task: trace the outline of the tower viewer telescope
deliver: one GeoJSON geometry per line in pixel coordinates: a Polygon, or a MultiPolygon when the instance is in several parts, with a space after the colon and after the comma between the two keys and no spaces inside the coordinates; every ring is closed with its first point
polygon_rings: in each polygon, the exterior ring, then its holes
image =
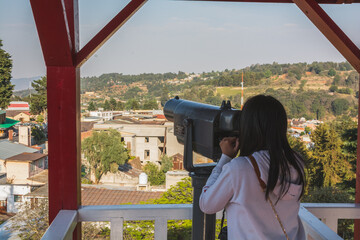
{"type": "Polygon", "coordinates": [[[193,171],[202,166],[193,165],[192,161],[192,151],[197,153],[214,161],[218,161],[221,155],[221,150],[219,146],[219,143],[222,138],[228,136],[238,136],[240,128],[239,127],[241,111],[232,108],[230,101],[224,101],[220,107],[181,99],[178,96],[166,102],[164,109],[164,114],[167,120],[174,122],[174,134],[177,138],[178,142],[184,145],[184,168],[189,171],[193,171]],[[189,158],[190,152],[191,150],[191,159],[189,158]]]}

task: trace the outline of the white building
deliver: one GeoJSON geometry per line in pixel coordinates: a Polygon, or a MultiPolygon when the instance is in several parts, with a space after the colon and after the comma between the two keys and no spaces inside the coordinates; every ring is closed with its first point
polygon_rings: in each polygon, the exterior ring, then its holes
{"type": "Polygon", "coordinates": [[[160,159],[162,154],[167,154],[165,155],[171,156],[177,153],[183,154],[183,145],[179,144],[177,141],[173,131],[173,123],[168,122],[164,124],[119,124],[95,124],[93,129],[107,129],[112,128],[118,130],[121,134],[124,141],[128,149],[130,149],[132,156],[139,157],[142,164],[149,162],[158,163],[160,159]]]}
{"type": "Polygon", "coordinates": [[[9,212],[16,213],[21,206],[22,203],[25,202],[25,197],[23,196],[31,192],[31,190],[32,186],[28,185],[20,185],[6,184],[2,184],[4,185],[0,185],[0,204],[1,208],[6,208],[6,211],[9,212]]]}
{"type": "Polygon", "coordinates": [[[104,120],[112,120],[113,118],[113,111],[90,111],[89,116],[92,117],[98,117],[103,119],[104,120]]]}

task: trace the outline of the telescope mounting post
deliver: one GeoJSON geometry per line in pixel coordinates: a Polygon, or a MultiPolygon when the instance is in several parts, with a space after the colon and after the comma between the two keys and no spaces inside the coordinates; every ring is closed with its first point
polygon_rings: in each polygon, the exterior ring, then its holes
{"type": "Polygon", "coordinates": [[[215,240],[215,234],[216,214],[206,214],[201,211],[199,205],[199,199],[202,192],[202,189],[205,185],[208,178],[212,171],[212,167],[194,167],[193,162],[193,120],[188,118],[189,119],[184,119],[183,125],[184,127],[185,142],[184,147],[184,158],[183,162],[185,170],[189,171],[189,175],[192,179],[193,193],[193,206],[192,229],[192,240],[215,240]]]}

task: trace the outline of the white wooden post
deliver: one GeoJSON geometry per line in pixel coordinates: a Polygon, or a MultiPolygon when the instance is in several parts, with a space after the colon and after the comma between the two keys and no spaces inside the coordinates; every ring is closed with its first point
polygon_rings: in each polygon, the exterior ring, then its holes
{"type": "Polygon", "coordinates": [[[113,240],[122,240],[123,238],[123,228],[124,220],[121,216],[120,218],[111,218],[110,223],[110,239],[113,240]]]}

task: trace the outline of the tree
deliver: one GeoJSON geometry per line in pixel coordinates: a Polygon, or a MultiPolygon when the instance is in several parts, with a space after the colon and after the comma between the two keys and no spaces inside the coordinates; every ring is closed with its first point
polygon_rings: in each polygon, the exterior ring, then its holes
{"type": "Polygon", "coordinates": [[[34,138],[34,139],[37,144],[42,143],[46,140],[46,137],[45,132],[43,127],[39,126],[33,126],[31,130],[31,134],[34,138]]]}
{"type": "Polygon", "coordinates": [[[336,74],[336,70],[332,68],[328,71],[328,75],[331,76],[335,76],[336,74]]]}
{"type": "MultiPolygon", "coordinates": [[[[193,191],[191,183],[191,179],[192,178],[188,177],[183,179],[175,185],[171,187],[158,199],[149,200],[142,204],[191,204],[193,199],[193,191]]],[[[154,239],[154,221],[133,221],[131,222],[126,222],[124,229],[124,235],[131,237],[128,239],[154,239]]],[[[168,234],[167,239],[173,239],[180,240],[191,239],[192,221],[190,220],[170,220],[167,225],[168,227],[168,234]]]]}
{"type": "Polygon", "coordinates": [[[9,225],[8,230],[15,232],[19,232],[19,237],[22,239],[36,240],[40,240],[42,236],[43,236],[49,225],[48,224],[49,220],[48,215],[48,199],[39,199],[37,203],[33,203],[27,202],[23,203],[21,208],[18,214],[14,216],[11,220],[11,224],[9,225]]]}
{"type": "Polygon", "coordinates": [[[161,170],[165,173],[172,169],[173,167],[173,159],[170,157],[166,155],[163,155],[161,158],[161,170]]]}
{"type": "Polygon", "coordinates": [[[124,143],[121,139],[121,134],[117,131],[113,129],[108,129],[110,130],[105,130],[93,132],[92,136],[85,139],[82,143],[82,151],[85,157],[89,163],[91,171],[92,171],[95,177],[95,183],[98,184],[102,176],[114,168],[115,163],[117,166],[122,165],[129,159],[129,154],[125,147],[124,143]]]}
{"type": "Polygon", "coordinates": [[[108,100],[105,100],[104,105],[103,106],[104,110],[111,110],[111,106],[108,100]]]}
{"type": "Polygon", "coordinates": [[[155,99],[151,99],[146,101],[145,102],[143,106],[143,109],[147,110],[158,109],[158,105],[156,100],[155,99]]]}
{"type": "Polygon", "coordinates": [[[37,115],[36,122],[40,123],[44,122],[44,117],[41,115],[39,115],[38,117],[37,115]]]}
{"type": "Polygon", "coordinates": [[[333,80],[333,85],[339,85],[341,79],[339,75],[335,75],[334,79],[333,80]]]}
{"type": "Polygon", "coordinates": [[[311,136],[311,140],[313,141],[314,145],[308,167],[309,172],[308,172],[311,179],[311,186],[315,186],[319,187],[326,186],[334,186],[344,180],[350,180],[354,178],[354,174],[352,171],[350,163],[346,160],[342,152],[341,145],[342,147],[342,142],[339,136],[333,127],[331,127],[326,124],[320,124],[316,129],[311,136]]]}
{"type": "Polygon", "coordinates": [[[126,102],[125,107],[128,110],[132,109],[130,110],[138,110],[139,108],[139,102],[135,99],[130,99],[126,102]]]}
{"type": "Polygon", "coordinates": [[[95,111],[95,106],[93,102],[91,101],[88,106],[88,111],[95,111]]]}
{"type": "Polygon", "coordinates": [[[110,106],[111,110],[115,110],[117,106],[117,103],[115,99],[113,98],[111,98],[110,101],[110,106]]]}
{"type": "Polygon", "coordinates": [[[3,45],[2,46],[2,41],[0,38],[0,109],[6,109],[10,102],[10,99],[13,93],[14,85],[11,84],[11,80],[12,62],[11,55],[1,48],[3,45]]]}
{"type": "Polygon", "coordinates": [[[122,101],[118,101],[116,106],[116,110],[122,111],[124,108],[124,103],[122,101]]]}
{"type": "Polygon", "coordinates": [[[332,85],[329,89],[330,92],[334,92],[338,91],[338,87],[336,85],[332,85]]]}
{"type": "Polygon", "coordinates": [[[148,176],[149,181],[151,184],[152,185],[161,185],[165,183],[165,173],[159,169],[159,167],[155,164],[151,162],[148,162],[144,167],[144,171],[148,176]]]}
{"type": "Polygon", "coordinates": [[[172,158],[167,156],[168,155],[163,155],[161,158],[161,165],[159,169],[159,166],[155,164],[150,162],[146,164],[144,168],[144,172],[148,175],[149,182],[153,185],[161,185],[165,183],[166,173],[168,171],[172,169],[173,165],[173,160],[172,158]]]}
{"type": "Polygon", "coordinates": [[[40,78],[42,79],[36,80],[31,84],[34,89],[35,89],[36,93],[32,95],[31,100],[30,109],[31,113],[37,115],[41,114],[45,114],[45,113],[47,109],[47,78],[45,77],[40,78]]]}
{"type": "Polygon", "coordinates": [[[193,191],[190,177],[188,177],[183,179],[174,186],[171,186],[170,189],[165,192],[160,198],[153,201],[154,204],[183,204],[192,203],[193,199],[193,191]]]}
{"type": "MultiPolygon", "coordinates": [[[[31,202],[29,201],[22,203],[22,206],[19,212],[10,220],[8,220],[12,222],[5,229],[14,232],[19,232],[18,236],[22,239],[31,240],[40,240],[46,231],[49,226],[49,219],[48,215],[49,209],[48,198],[43,198],[45,199],[40,199],[36,202],[31,202]]],[[[82,239],[94,239],[100,234],[106,230],[105,223],[102,224],[90,222],[83,222],[82,225],[82,239]]]]}
{"type": "Polygon", "coordinates": [[[335,99],[331,104],[332,108],[332,112],[333,111],[335,115],[340,115],[346,111],[346,109],[347,111],[350,105],[349,102],[345,99],[335,99]]]}

